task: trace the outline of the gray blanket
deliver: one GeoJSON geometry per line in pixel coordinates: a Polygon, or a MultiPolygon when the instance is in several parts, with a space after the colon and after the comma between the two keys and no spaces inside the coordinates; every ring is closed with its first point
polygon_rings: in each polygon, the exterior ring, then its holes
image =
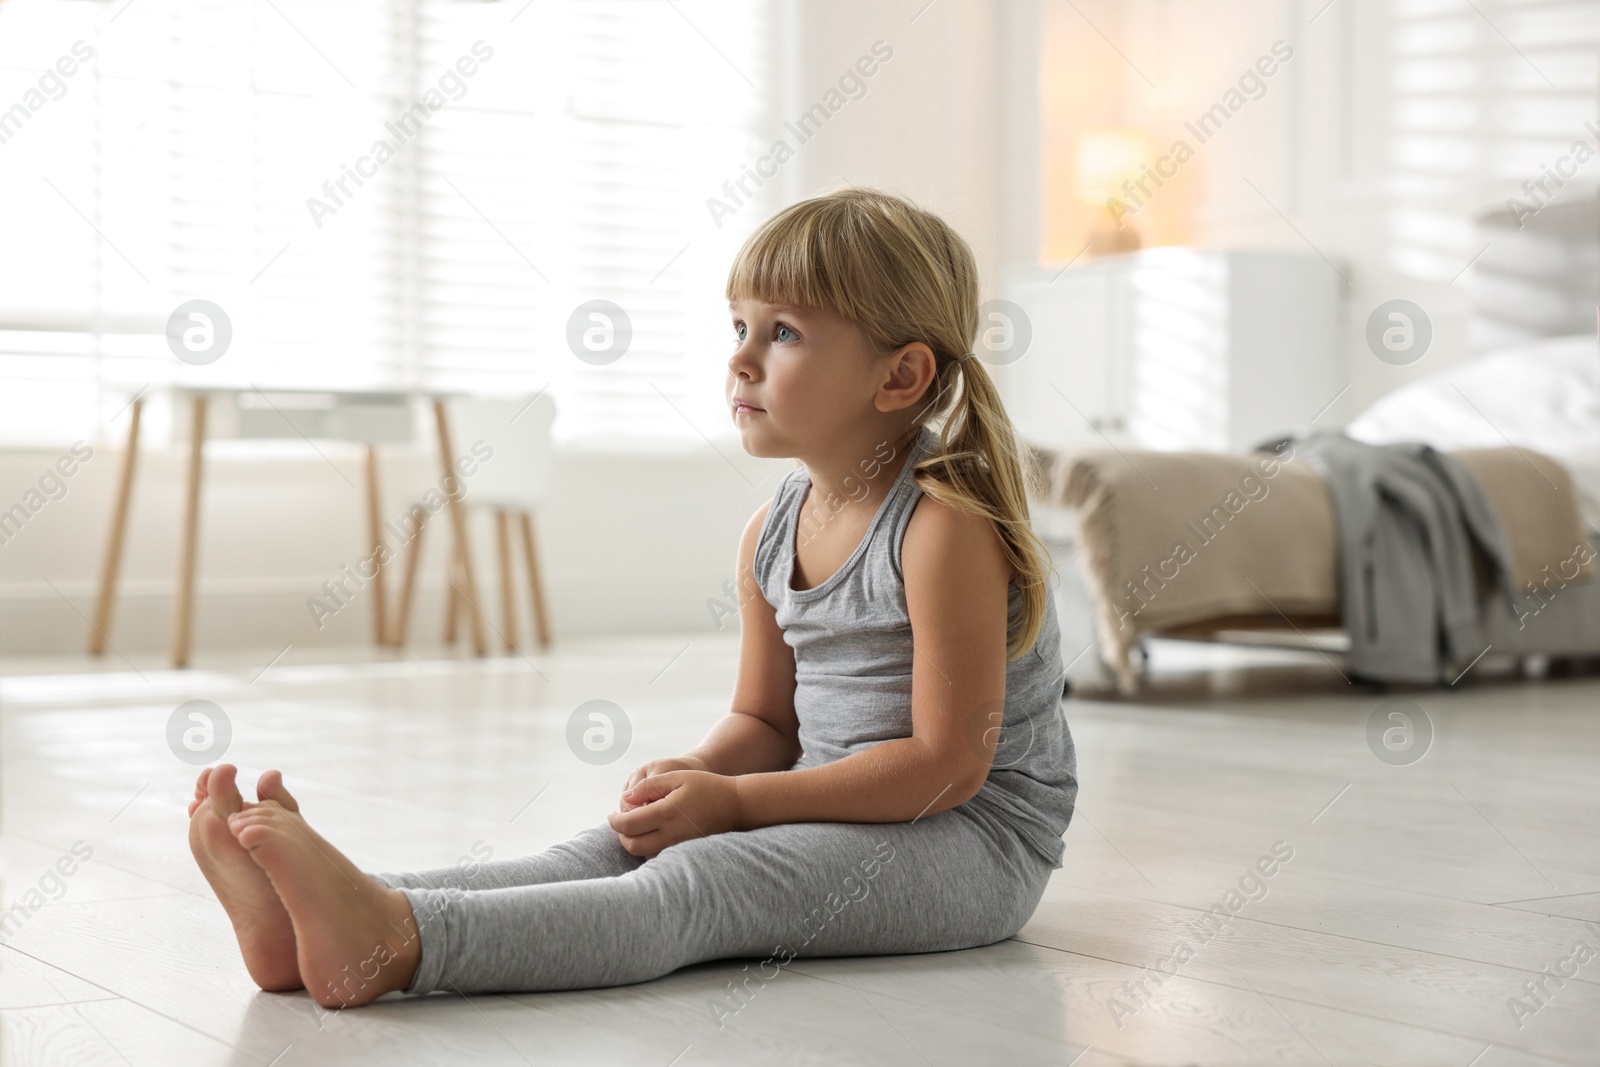
{"type": "Polygon", "coordinates": [[[1324,478],[1334,506],[1339,542],[1341,616],[1350,641],[1350,668],[1355,675],[1371,680],[1433,684],[1468,666],[1488,645],[1484,607],[1479,595],[1479,574],[1511,604],[1515,597],[1510,543],[1495,510],[1472,474],[1458,460],[1417,442],[1373,447],[1335,432],[1323,432],[1296,442],[1296,456],[1309,462],[1324,478]]]}

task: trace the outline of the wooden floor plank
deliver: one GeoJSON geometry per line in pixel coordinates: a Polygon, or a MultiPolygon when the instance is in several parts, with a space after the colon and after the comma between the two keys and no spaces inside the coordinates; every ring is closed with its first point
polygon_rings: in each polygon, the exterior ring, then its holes
{"type": "Polygon", "coordinates": [[[92,983],[33,958],[8,946],[0,946],[0,1012],[114,998],[115,994],[92,983]]]}

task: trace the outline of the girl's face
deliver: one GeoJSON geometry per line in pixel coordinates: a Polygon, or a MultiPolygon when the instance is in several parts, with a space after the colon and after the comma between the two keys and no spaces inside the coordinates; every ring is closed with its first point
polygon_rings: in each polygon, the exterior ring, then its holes
{"type": "Polygon", "coordinates": [[[745,300],[730,304],[734,347],[724,391],[746,452],[755,456],[786,458],[813,455],[861,433],[862,428],[885,419],[885,412],[873,402],[890,374],[884,361],[877,359],[860,327],[833,312],[819,309],[801,309],[745,300]]]}

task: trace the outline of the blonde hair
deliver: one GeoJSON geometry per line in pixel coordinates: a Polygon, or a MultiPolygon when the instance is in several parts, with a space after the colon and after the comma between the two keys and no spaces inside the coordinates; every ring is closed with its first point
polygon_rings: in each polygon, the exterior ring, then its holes
{"type": "Polygon", "coordinates": [[[941,419],[938,448],[914,467],[912,477],[925,494],[942,503],[990,519],[999,534],[1022,595],[1021,615],[1008,621],[1008,663],[1034,646],[1046,616],[1050,556],[1029,522],[1029,492],[1039,493],[1037,468],[1024,453],[992,379],[972,349],[979,324],[978,273],[971,247],[945,221],[900,197],[874,189],[849,187],[793,204],[766,221],[742,246],[730,270],[726,291],[729,302],[746,299],[829,310],[858,325],[879,353],[921,341],[934,352],[936,366],[931,398],[912,420],[916,428],[941,419]]]}

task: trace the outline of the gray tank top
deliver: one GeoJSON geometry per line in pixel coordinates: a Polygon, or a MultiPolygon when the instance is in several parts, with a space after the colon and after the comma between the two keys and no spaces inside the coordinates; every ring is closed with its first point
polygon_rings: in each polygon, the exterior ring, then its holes
{"type": "MultiPolygon", "coordinates": [[[[901,567],[901,546],[905,530],[922,491],[911,476],[915,463],[938,447],[938,433],[922,426],[905,462],[854,553],[825,583],[804,591],[791,588],[801,504],[811,480],[803,466],[781,480],[760,533],[753,573],[794,655],[796,672],[795,705],[803,754],[796,767],[825,764],[878,742],[911,736],[913,646],[901,567]]],[[[1007,665],[1004,707],[987,717],[987,729],[999,731],[993,767],[979,793],[966,803],[1016,829],[1051,865],[1059,867],[1077,790],[1075,751],[1061,707],[1064,672],[1054,597],[1049,596],[1043,627],[1033,648],[1007,665]]],[[[1008,598],[1011,619],[1021,611],[1022,592],[1013,582],[1008,598]]]]}

